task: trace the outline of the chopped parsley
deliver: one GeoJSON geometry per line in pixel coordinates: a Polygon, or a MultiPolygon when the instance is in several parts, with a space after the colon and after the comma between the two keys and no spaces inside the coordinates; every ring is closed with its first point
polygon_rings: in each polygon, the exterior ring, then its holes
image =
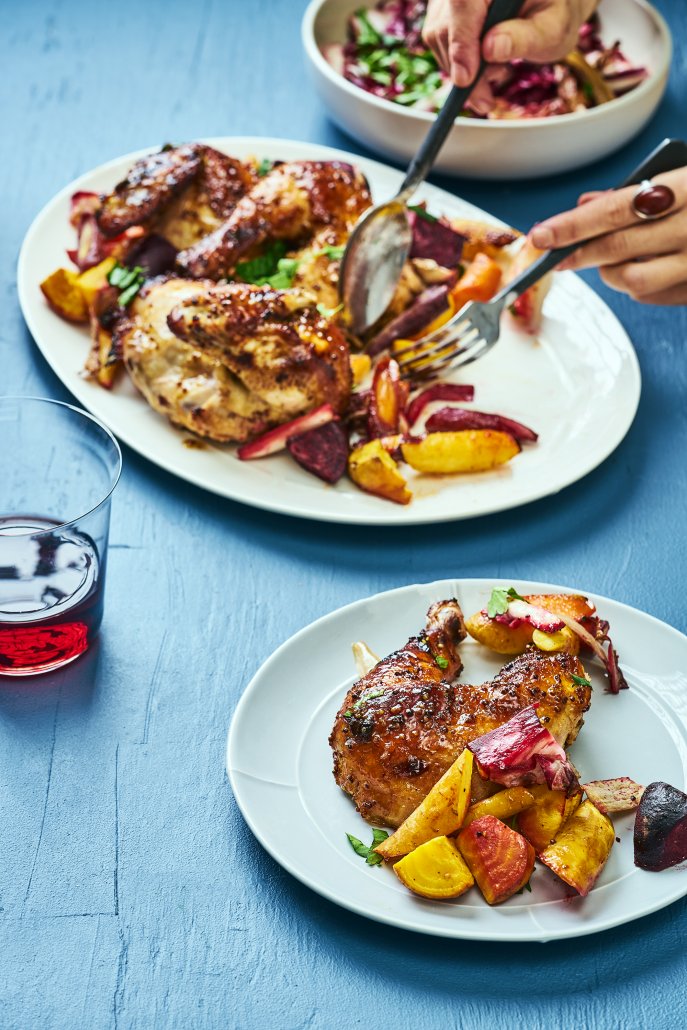
{"type": "Polygon", "coordinates": [[[365,859],[367,864],[371,866],[381,865],[383,859],[373,849],[383,841],[387,839],[389,835],[387,831],[373,827],[373,839],[371,845],[367,846],[354,836],[347,833],[346,836],[352,848],[358,856],[365,859]]]}
{"type": "Polygon", "coordinates": [[[107,276],[108,283],[121,291],[119,297],[119,303],[121,307],[127,307],[137,294],[146,280],[146,274],[141,266],[136,266],[129,268],[117,262],[107,276]]]}
{"type": "Polygon", "coordinates": [[[513,587],[507,589],[503,588],[493,588],[487,607],[487,615],[491,618],[506,613],[510,600],[525,600],[513,587]]]}
{"type": "Polygon", "coordinates": [[[340,245],[338,246],[326,246],[320,250],[314,252],[314,257],[322,256],[326,256],[332,260],[341,260],[346,249],[345,245],[340,245]]]}
{"type": "Polygon", "coordinates": [[[584,677],[579,676],[575,674],[571,674],[572,680],[578,685],[590,688],[593,686],[590,681],[584,677]]]}
{"type": "Polygon", "coordinates": [[[408,209],[413,211],[421,219],[430,223],[435,223],[439,220],[437,217],[431,214],[421,205],[408,205],[408,209]]]}
{"type": "Polygon", "coordinates": [[[343,302],[334,308],[328,308],[319,302],[316,306],[319,314],[326,319],[332,319],[343,310],[343,302]]]}
{"type": "Polygon", "coordinates": [[[360,26],[357,38],[357,43],[361,46],[367,46],[378,47],[383,41],[382,36],[374,27],[370,21],[367,12],[365,8],[360,8],[355,12],[355,16],[360,26]]]}
{"type": "Polygon", "coordinates": [[[259,177],[264,177],[271,171],[274,166],[274,161],[267,158],[263,158],[259,163],[256,170],[259,177]]]}
{"type": "Polygon", "coordinates": [[[444,670],[448,668],[449,662],[446,658],[440,655],[433,655],[434,659],[438,667],[444,670]]]}
{"type": "Polygon", "coordinates": [[[286,241],[278,240],[269,244],[263,254],[250,260],[237,263],[234,273],[244,282],[260,286],[267,285],[277,290],[289,288],[292,284],[300,263],[297,259],[285,257],[287,246],[286,241]]]}

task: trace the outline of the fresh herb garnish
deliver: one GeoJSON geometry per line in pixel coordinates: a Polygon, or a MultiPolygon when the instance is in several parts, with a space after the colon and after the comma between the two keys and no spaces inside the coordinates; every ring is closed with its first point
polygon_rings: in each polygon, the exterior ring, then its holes
{"type": "Polygon", "coordinates": [[[439,220],[437,217],[431,214],[421,205],[408,205],[408,209],[413,211],[421,219],[430,223],[435,223],[439,220]]]}
{"type": "Polygon", "coordinates": [[[326,246],[320,250],[314,252],[314,257],[325,256],[333,260],[339,260],[342,258],[345,251],[345,245],[340,245],[338,246],[326,246]]]}
{"type": "Polygon", "coordinates": [[[107,279],[110,285],[120,290],[119,303],[121,307],[126,307],[138,293],[147,278],[142,266],[136,266],[129,268],[117,262],[108,274],[107,279]]]}
{"type": "Polygon", "coordinates": [[[333,308],[328,308],[319,302],[316,306],[318,311],[321,316],[327,319],[331,319],[343,310],[343,303],[333,308]]]}
{"type": "Polygon", "coordinates": [[[364,695],[355,702],[353,706],[354,711],[364,704],[381,696],[385,693],[385,689],[375,689],[364,695]]]}
{"type": "Polygon", "coordinates": [[[497,615],[506,614],[510,600],[525,600],[513,587],[507,589],[503,588],[493,588],[487,607],[487,614],[491,619],[497,615]]]}
{"type": "Polygon", "coordinates": [[[259,279],[272,275],[276,272],[279,260],[283,258],[287,249],[286,241],[277,240],[270,243],[261,255],[250,260],[237,263],[234,273],[247,283],[255,283],[259,279]]]}
{"type": "Polygon", "coordinates": [[[582,84],[582,91],[584,95],[585,99],[591,102],[595,100],[594,90],[592,84],[585,80],[582,84]]]}
{"type": "Polygon", "coordinates": [[[440,655],[433,655],[434,659],[438,667],[444,670],[448,668],[449,662],[446,658],[440,655]]]}
{"type": "Polygon", "coordinates": [[[355,12],[355,16],[361,27],[357,39],[357,43],[361,46],[369,46],[378,47],[382,42],[382,36],[374,27],[370,21],[368,14],[365,8],[360,8],[355,12]]]}
{"type": "Polygon", "coordinates": [[[352,848],[358,856],[365,859],[368,865],[373,866],[380,865],[383,860],[373,849],[389,836],[388,832],[377,828],[373,828],[373,838],[372,843],[369,847],[364,844],[357,838],[347,832],[346,836],[352,848]]]}
{"type": "Polygon", "coordinates": [[[571,679],[578,685],[590,688],[593,686],[590,681],[584,677],[579,676],[575,674],[571,674],[571,679]]]}
{"type": "Polygon", "coordinates": [[[285,241],[277,240],[268,245],[263,254],[248,261],[236,263],[235,274],[244,282],[260,286],[267,285],[275,289],[286,289],[291,286],[300,263],[297,259],[284,257],[287,247],[285,241]]]}
{"type": "Polygon", "coordinates": [[[274,161],[267,158],[263,158],[259,163],[256,170],[259,177],[263,177],[269,173],[274,166],[274,161]]]}

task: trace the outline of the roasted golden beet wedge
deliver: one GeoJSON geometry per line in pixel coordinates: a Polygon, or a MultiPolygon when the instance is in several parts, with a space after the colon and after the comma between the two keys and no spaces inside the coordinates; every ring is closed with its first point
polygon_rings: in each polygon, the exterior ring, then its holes
{"type": "Polygon", "coordinates": [[[470,806],[468,810],[463,825],[464,829],[474,821],[485,815],[490,815],[504,822],[535,803],[535,799],[530,789],[520,786],[515,786],[500,791],[470,806]]]}
{"type": "Polygon", "coordinates": [[[557,876],[583,896],[589,893],[601,872],[610,854],[615,838],[615,831],[609,818],[601,813],[590,801],[586,800],[576,810],[557,835],[554,842],[539,854],[540,861],[553,871],[557,876]]]}
{"type": "Polygon", "coordinates": [[[453,833],[462,826],[470,801],[470,791],[473,767],[473,755],[467,748],[461,754],[432,788],[422,802],[408,817],[394,833],[375,848],[376,852],[388,860],[408,853],[432,838],[453,833]]]}
{"type": "Polygon", "coordinates": [[[557,833],[580,804],[582,795],[580,790],[568,796],[563,790],[551,790],[545,785],[537,785],[529,788],[535,803],[517,815],[517,830],[531,843],[537,854],[553,843],[557,833]]]}
{"type": "Polygon", "coordinates": [[[459,849],[488,904],[495,905],[505,901],[524,887],[529,881],[534,867],[535,853],[531,845],[520,835],[492,815],[486,815],[474,821],[458,835],[457,841],[459,849]]]}
{"type": "Polygon", "coordinates": [[[509,434],[489,429],[477,429],[430,433],[419,441],[403,443],[401,449],[404,460],[417,471],[429,474],[443,474],[470,473],[486,471],[506,463],[521,450],[519,443],[509,434]]]}
{"type": "Polygon", "coordinates": [[[398,466],[379,439],[374,439],[352,450],[348,459],[348,472],[351,479],[364,491],[382,497],[400,504],[409,504],[413,496],[398,466]]]}
{"type": "Polygon", "coordinates": [[[426,842],[408,854],[393,866],[395,873],[404,885],[420,896],[432,899],[446,899],[458,897],[467,891],[474,883],[474,878],[454,843],[445,836],[440,836],[426,842]]]}

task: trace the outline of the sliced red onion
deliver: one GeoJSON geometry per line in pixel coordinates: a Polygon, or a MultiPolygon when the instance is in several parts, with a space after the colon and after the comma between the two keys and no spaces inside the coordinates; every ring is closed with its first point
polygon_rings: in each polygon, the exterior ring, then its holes
{"type": "Polygon", "coordinates": [[[436,382],[422,391],[413,398],[407,406],[405,414],[411,426],[420,416],[428,404],[435,401],[452,401],[471,402],[474,397],[474,386],[466,384],[459,384],[444,382],[436,382]]]}
{"type": "Polygon", "coordinates": [[[592,635],[581,623],[562,613],[556,613],[561,621],[569,628],[593,651],[603,664],[607,672],[609,680],[609,692],[616,694],[622,689],[628,689],[628,683],[619,667],[617,654],[608,635],[609,623],[605,620],[597,620],[597,635],[592,635]],[[604,651],[602,644],[603,640],[608,643],[608,651],[604,651]]]}
{"type": "Polygon", "coordinates": [[[543,608],[533,605],[526,601],[515,599],[508,603],[507,613],[510,618],[529,622],[535,628],[544,632],[555,632],[563,628],[564,622],[561,618],[543,608]]]}
{"type": "Polygon", "coordinates": [[[431,415],[426,424],[426,428],[428,432],[479,429],[492,429],[508,433],[520,442],[537,442],[538,434],[528,427],[514,420],[501,415],[475,411],[463,408],[445,407],[431,415]]]}
{"type": "Polygon", "coordinates": [[[468,746],[474,756],[479,773],[483,778],[507,786],[525,785],[545,782],[551,789],[570,791],[578,786],[577,776],[564,750],[547,728],[542,726],[536,713],[536,705],[531,705],[521,711],[504,724],[474,740],[468,746]]]}
{"type": "Polygon", "coordinates": [[[368,354],[373,356],[381,352],[393,344],[395,340],[411,337],[419,333],[448,308],[448,300],[449,284],[438,284],[425,289],[407,309],[397,316],[369,341],[366,349],[368,354]]]}
{"type": "Polygon", "coordinates": [[[335,412],[330,404],[325,404],[306,414],[279,426],[240,447],[236,453],[241,460],[248,460],[265,457],[285,449],[290,438],[321,426],[337,417],[335,412]]]}

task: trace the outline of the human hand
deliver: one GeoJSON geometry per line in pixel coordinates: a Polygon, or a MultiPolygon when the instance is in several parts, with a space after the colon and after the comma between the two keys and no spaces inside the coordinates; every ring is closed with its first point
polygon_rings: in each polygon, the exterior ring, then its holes
{"type": "Polygon", "coordinates": [[[577,208],[546,220],[535,227],[529,235],[533,245],[544,250],[568,245],[593,236],[594,240],[582,246],[557,267],[577,270],[598,266],[602,280],[610,287],[626,294],[640,302],[661,305],[687,304],[687,167],[654,177],[654,184],[665,184],[672,189],[676,199],[665,216],[647,221],[640,220],[630,206],[638,188],[634,186],[615,191],[583,194],[579,199],[577,208]]]}
{"type": "MultiPolygon", "coordinates": [[[[504,63],[517,58],[543,63],[561,59],[576,46],[579,26],[593,13],[597,0],[525,0],[519,18],[500,23],[487,34],[482,45],[483,57],[490,63],[504,63]]],[[[424,40],[456,86],[468,86],[476,77],[480,61],[479,39],[489,5],[489,0],[429,0],[423,33],[424,40]]],[[[471,97],[471,104],[480,114],[491,99],[490,89],[483,81],[471,97]]]]}

